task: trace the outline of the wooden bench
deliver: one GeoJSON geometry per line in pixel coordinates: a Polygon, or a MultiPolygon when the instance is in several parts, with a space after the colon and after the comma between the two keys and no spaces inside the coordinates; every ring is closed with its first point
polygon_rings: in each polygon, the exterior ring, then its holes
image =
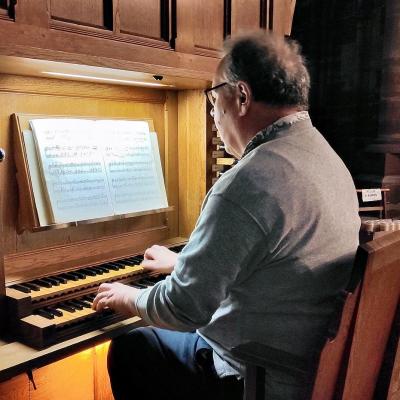
{"type": "MultiPolygon", "coordinates": [[[[334,339],[328,338],[320,357],[312,396],[312,400],[328,400],[332,399],[353,400],[368,400],[373,398],[374,391],[390,331],[395,314],[400,292],[400,232],[393,232],[360,246],[357,252],[353,275],[345,295],[345,300],[337,333],[334,339]],[[357,285],[357,276],[363,276],[361,282],[357,285]]],[[[245,345],[234,349],[233,354],[247,364],[244,399],[249,400],[263,399],[264,385],[264,368],[271,364],[271,360],[261,358],[247,351],[245,345]]]]}

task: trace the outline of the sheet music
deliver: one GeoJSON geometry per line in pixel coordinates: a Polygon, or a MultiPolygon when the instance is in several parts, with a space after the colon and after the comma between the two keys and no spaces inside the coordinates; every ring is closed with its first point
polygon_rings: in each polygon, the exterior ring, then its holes
{"type": "Polygon", "coordinates": [[[78,119],[62,119],[39,119],[31,121],[43,176],[52,212],[53,221],[59,223],[106,217],[114,214],[108,187],[103,158],[95,139],[93,129],[93,121],[78,119]]]}
{"type": "MultiPolygon", "coordinates": [[[[158,209],[168,207],[156,133],[150,132],[147,121],[97,120],[55,118],[30,120],[34,135],[38,162],[41,169],[41,175],[44,184],[52,221],[56,223],[71,222],[158,209]]],[[[47,218],[39,218],[40,223],[45,220],[47,218]]]]}
{"type": "Polygon", "coordinates": [[[36,209],[40,226],[48,225],[52,223],[51,211],[46,202],[46,195],[43,186],[42,182],[42,178],[40,174],[40,170],[38,169],[39,161],[36,152],[35,144],[33,135],[30,130],[23,130],[23,134],[26,154],[28,163],[29,171],[35,202],[36,209]]]}
{"type": "Polygon", "coordinates": [[[150,134],[148,124],[143,121],[122,121],[100,120],[95,122],[102,132],[104,145],[103,152],[113,206],[116,214],[124,214],[168,207],[157,142],[157,137],[155,133],[150,134]]]}

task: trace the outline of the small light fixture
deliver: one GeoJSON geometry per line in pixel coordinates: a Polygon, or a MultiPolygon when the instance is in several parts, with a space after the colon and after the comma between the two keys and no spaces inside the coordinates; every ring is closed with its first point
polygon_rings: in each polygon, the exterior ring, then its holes
{"type": "Polygon", "coordinates": [[[173,87],[173,85],[159,83],[151,82],[146,82],[134,80],[130,80],[111,78],[102,77],[98,77],[87,75],[75,74],[65,73],[42,71],[43,74],[54,76],[63,77],[83,79],[106,82],[111,83],[118,83],[132,85],[139,85],[155,87],[173,87]]]}

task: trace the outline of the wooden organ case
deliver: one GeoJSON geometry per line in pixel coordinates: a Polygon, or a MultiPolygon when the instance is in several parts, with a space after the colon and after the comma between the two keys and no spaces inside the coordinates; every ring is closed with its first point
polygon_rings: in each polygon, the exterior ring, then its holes
{"type": "MultiPolygon", "coordinates": [[[[1,318],[2,336],[12,349],[11,359],[22,349],[35,356],[33,349],[45,349],[40,354],[45,357],[35,365],[40,366],[60,358],[62,354],[72,354],[82,348],[87,348],[142,324],[139,318],[124,319],[119,315],[108,312],[99,315],[91,310],[90,303],[100,282],[117,281],[143,287],[153,284],[162,277],[155,274],[145,274],[139,264],[145,249],[153,244],[164,244],[176,249],[190,233],[207,189],[206,185],[208,142],[211,137],[211,123],[207,113],[203,89],[165,90],[20,76],[2,75],[0,79],[0,90],[2,137],[7,156],[1,167],[2,217],[4,264],[1,270],[4,281],[1,290],[2,299],[1,318]],[[146,119],[151,120],[157,133],[170,211],[84,224],[41,227],[37,225],[29,194],[24,188],[29,178],[21,152],[17,125],[27,124],[28,119],[37,114],[44,116],[75,116],[93,118],[146,119]],[[29,93],[24,92],[29,81],[29,93]]],[[[20,361],[11,362],[11,367],[4,376],[11,376],[26,370],[28,366],[20,361]]]]}

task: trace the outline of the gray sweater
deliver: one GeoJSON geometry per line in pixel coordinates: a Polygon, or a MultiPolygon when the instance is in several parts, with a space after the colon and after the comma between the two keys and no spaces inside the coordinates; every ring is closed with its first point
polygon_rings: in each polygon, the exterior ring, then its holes
{"type": "Polygon", "coordinates": [[[313,127],[306,112],[300,120],[287,118],[257,135],[263,143],[250,146],[236,166],[224,174],[209,192],[204,202],[201,214],[188,243],[179,256],[173,274],[164,281],[142,292],[136,304],[141,317],[150,325],[182,331],[196,331],[214,348],[214,358],[219,375],[224,376],[242,368],[230,356],[229,349],[241,343],[256,342],[303,357],[307,356],[321,340],[333,308],[333,298],[347,283],[358,240],[359,221],[357,197],[352,179],[346,167],[319,132],[313,127]]]}

